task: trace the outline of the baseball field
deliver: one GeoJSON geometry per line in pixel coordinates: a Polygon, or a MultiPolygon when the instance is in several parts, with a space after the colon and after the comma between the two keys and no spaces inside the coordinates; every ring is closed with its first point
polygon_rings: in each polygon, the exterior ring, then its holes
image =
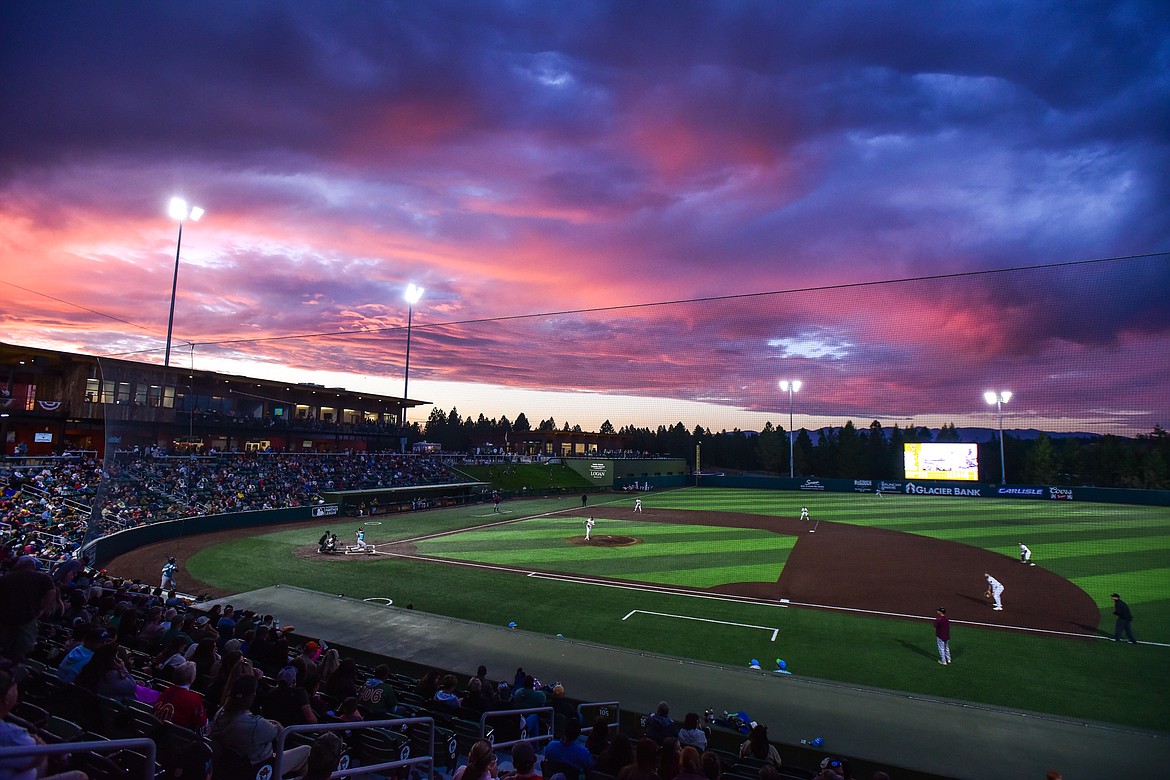
{"type": "MultiPolygon", "coordinates": [[[[179,554],[187,589],[222,595],[283,583],[361,598],[386,599],[422,610],[488,623],[734,666],[757,660],[768,670],[780,659],[796,675],[1170,732],[1170,700],[1163,671],[1170,658],[1170,509],[1070,502],[806,493],[690,488],[642,496],[644,511],[635,513],[633,495],[599,496],[585,508],[578,497],[505,502],[497,514],[489,504],[365,519],[365,530],[375,554],[318,555],[319,523],[191,536],[134,550],[109,566],[115,573],[154,580],[163,555],[179,554]],[[1138,646],[1114,642],[1111,593],[1117,591],[1132,606],[1138,646]],[[946,606],[952,621],[952,665],[938,665],[931,619],[937,606],[946,606]],[[985,596],[985,570],[1004,583],[1003,612],[993,611],[985,596]],[[1019,563],[1019,542],[1032,548],[1034,566],[1019,563]],[[587,517],[596,520],[585,541],[587,517]]],[[[331,523],[341,541],[352,541],[359,521],[343,517],[331,523]]],[[[711,707],[735,709],[730,702],[710,702],[711,707]]]]}

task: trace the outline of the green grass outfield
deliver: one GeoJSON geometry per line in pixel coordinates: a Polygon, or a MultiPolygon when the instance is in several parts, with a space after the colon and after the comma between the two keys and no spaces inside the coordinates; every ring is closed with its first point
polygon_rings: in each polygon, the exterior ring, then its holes
{"type": "MultiPolygon", "coordinates": [[[[779,656],[798,675],[1170,731],[1170,699],[1165,682],[1170,647],[1147,644],[1135,646],[954,625],[951,668],[938,667],[930,622],[717,600],[528,577],[506,572],[393,558],[346,563],[294,558],[292,549],[315,543],[319,529],[270,531],[197,553],[186,563],[194,577],[235,592],[284,583],[355,597],[389,597],[422,610],[500,625],[514,621],[523,629],[737,666],[757,657],[767,664],[779,656]]],[[[794,517],[805,504],[815,518],[883,527],[964,543],[1015,556],[1021,539],[1033,549],[1037,563],[1076,582],[1102,606],[1102,627],[1112,628],[1110,591],[1120,591],[1134,609],[1138,640],[1170,644],[1170,509],[1067,502],[775,492],[720,489],[687,489],[642,496],[647,508],[718,510],[794,517]]],[[[583,523],[548,514],[579,507],[579,497],[505,502],[505,517],[524,521],[485,529],[475,528],[502,518],[481,506],[390,516],[368,531],[371,539],[413,539],[461,529],[474,529],[420,541],[420,551],[464,560],[698,587],[731,581],[775,579],[795,538],[749,530],[645,523],[621,524],[644,542],[627,548],[586,548],[566,543],[567,535],[584,533],[583,523]]],[[[600,522],[594,533],[626,533],[604,518],[604,496],[590,503],[600,522]]],[[[737,703],[711,701],[706,706],[735,710],[737,703]]],[[[615,503],[633,503],[629,496],[613,496],[615,503]]]]}

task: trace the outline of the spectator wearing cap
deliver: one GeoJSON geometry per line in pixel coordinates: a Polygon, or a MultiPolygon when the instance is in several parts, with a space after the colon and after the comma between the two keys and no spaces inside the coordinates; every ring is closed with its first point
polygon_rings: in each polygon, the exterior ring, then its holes
{"type": "Polygon", "coordinates": [[[30,556],[23,556],[18,558],[11,571],[0,578],[0,653],[16,661],[22,660],[36,645],[40,618],[51,614],[59,609],[60,601],[57,589],[50,575],[42,571],[38,560],[30,556]]]}
{"type": "MultiPolygon", "coordinates": [[[[23,679],[27,671],[20,666],[11,666],[0,670],[0,748],[29,747],[45,744],[40,738],[18,725],[8,722],[7,718],[19,701],[19,684],[23,679]]],[[[73,771],[46,777],[48,757],[44,755],[24,755],[26,756],[0,758],[0,777],[22,780],[38,777],[47,780],[87,780],[85,772],[73,771]]]]}
{"type": "Polygon", "coordinates": [[[519,742],[512,746],[511,756],[515,774],[511,775],[512,780],[541,780],[542,775],[535,771],[536,755],[535,750],[529,742],[519,742]]]}
{"type": "Polygon", "coordinates": [[[818,776],[823,780],[836,780],[847,777],[847,771],[843,760],[831,757],[826,757],[820,762],[821,774],[818,776]]]}
{"type": "Polygon", "coordinates": [[[297,685],[297,668],[287,664],[276,674],[277,685],[263,696],[262,704],[264,714],[286,726],[309,724],[317,722],[317,717],[311,706],[309,695],[305,688],[297,685]]]}
{"type": "Polygon", "coordinates": [[[223,645],[234,636],[236,624],[234,617],[234,608],[231,604],[224,607],[223,614],[218,621],[216,628],[218,632],[218,637],[217,645],[221,650],[223,645]]]}
{"type": "Polygon", "coordinates": [[[110,636],[102,627],[90,627],[85,633],[82,643],[70,650],[61,661],[57,670],[57,676],[63,682],[71,683],[75,682],[80,672],[93,657],[94,653],[97,649],[112,640],[110,636]]]}

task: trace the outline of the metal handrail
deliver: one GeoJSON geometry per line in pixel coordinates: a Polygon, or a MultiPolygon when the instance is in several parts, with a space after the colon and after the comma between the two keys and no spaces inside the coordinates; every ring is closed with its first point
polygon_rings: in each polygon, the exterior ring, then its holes
{"type": "Polygon", "coordinates": [[[154,770],[156,762],[156,748],[153,740],[141,738],[57,743],[28,746],[0,748],[0,761],[9,758],[34,755],[43,756],[88,752],[99,753],[115,752],[125,749],[130,749],[140,753],[145,757],[142,780],[154,780],[154,770]]]}
{"type": "Polygon", "coordinates": [[[521,742],[538,742],[551,741],[553,737],[552,729],[553,711],[551,706],[531,708],[487,711],[482,714],[480,719],[481,733],[481,738],[487,739],[488,729],[487,720],[490,716],[513,715],[520,717],[521,724],[520,731],[521,739],[501,742],[492,741],[493,746],[497,749],[510,746],[521,742]],[[526,733],[526,728],[524,724],[525,716],[530,714],[548,714],[548,732],[529,737],[526,733]]]}
{"type": "Polygon", "coordinates": [[[287,735],[294,733],[314,733],[332,731],[355,731],[390,728],[415,724],[425,724],[429,726],[429,753],[425,756],[363,766],[338,768],[330,774],[330,779],[378,773],[395,768],[428,764],[434,767],[434,746],[435,728],[434,719],[430,717],[416,717],[352,722],[305,724],[286,727],[282,728],[276,739],[272,777],[279,778],[283,775],[282,765],[287,735]]]}

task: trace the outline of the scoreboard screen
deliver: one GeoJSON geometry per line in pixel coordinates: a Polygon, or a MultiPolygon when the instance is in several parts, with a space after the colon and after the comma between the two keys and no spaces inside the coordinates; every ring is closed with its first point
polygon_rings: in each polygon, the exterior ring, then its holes
{"type": "Polygon", "coordinates": [[[904,471],[906,479],[931,480],[959,480],[976,481],[978,477],[978,445],[959,443],[905,443],[904,448],[904,471]]]}

